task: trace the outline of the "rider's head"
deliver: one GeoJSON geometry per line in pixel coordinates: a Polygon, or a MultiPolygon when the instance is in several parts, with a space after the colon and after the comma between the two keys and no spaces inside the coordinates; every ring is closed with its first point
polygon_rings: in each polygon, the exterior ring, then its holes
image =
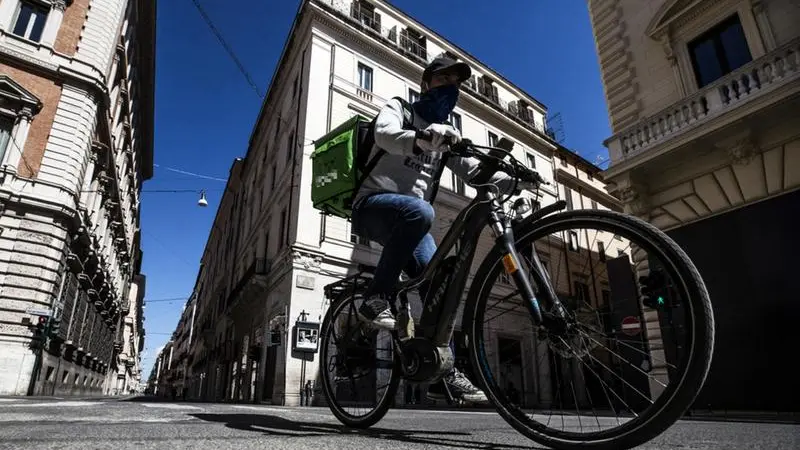
{"type": "Polygon", "coordinates": [[[426,120],[430,122],[443,122],[447,119],[457,103],[460,84],[471,76],[471,68],[465,63],[456,61],[443,54],[434,59],[424,70],[421,82],[421,95],[419,101],[415,103],[415,110],[426,120]]]}

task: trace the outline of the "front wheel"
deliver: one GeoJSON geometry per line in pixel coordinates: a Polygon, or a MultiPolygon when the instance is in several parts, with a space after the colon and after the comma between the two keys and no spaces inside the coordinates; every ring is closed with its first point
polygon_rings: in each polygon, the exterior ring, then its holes
{"type": "MultiPolygon", "coordinates": [[[[704,384],[713,354],[714,324],[709,297],[702,278],[686,254],[666,234],[641,219],[610,211],[574,210],[547,217],[516,233],[515,246],[522,260],[521,266],[530,274],[532,251],[536,252],[567,315],[558,327],[537,327],[512,279],[502,269],[503,249],[496,245],[481,265],[471,286],[464,314],[464,328],[468,333],[472,371],[503,418],[518,431],[538,443],[561,449],[624,449],[645,443],[668,428],[684,414],[704,384]],[[640,297],[641,283],[649,286],[640,297]],[[562,411],[555,419],[553,411],[562,411]]],[[[540,298],[542,312],[555,312],[552,303],[540,298]]]]}

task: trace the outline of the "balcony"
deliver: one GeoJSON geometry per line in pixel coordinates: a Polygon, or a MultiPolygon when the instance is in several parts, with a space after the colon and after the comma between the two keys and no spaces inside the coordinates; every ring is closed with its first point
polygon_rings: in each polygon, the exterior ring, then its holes
{"type": "Polygon", "coordinates": [[[425,42],[425,37],[415,30],[407,28],[398,31],[398,25],[388,29],[381,25],[381,16],[369,2],[357,0],[317,0],[313,2],[326,10],[345,20],[354,27],[372,35],[399,53],[420,65],[425,65],[433,58],[428,54],[425,42]]]}
{"type": "MultiPolygon", "coordinates": [[[[346,20],[350,25],[370,35],[407,59],[423,67],[436,56],[429,53],[427,49],[427,37],[419,31],[408,27],[398,30],[399,25],[393,26],[390,30],[381,26],[381,16],[369,2],[361,0],[316,0],[314,3],[342,19],[346,20]]],[[[517,100],[509,102],[499,98],[497,87],[493,87],[486,79],[473,77],[465,82],[462,88],[513,121],[554,141],[555,137],[553,132],[540,123],[533,120],[533,114],[528,110],[525,100],[517,100]]],[[[370,92],[358,89],[357,95],[366,101],[383,105],[384,100],[376,97],[370,92]]]]}
{"type": "Polygon", "coordinates": [[[657,149],[663,150],[666,144],[673,143],[678,144],[681,138],[692,139],[696,137],[691,132],[703,127],[702,133],[710,132],[714,127],[709,126],[718,118],[736,112],[744,113],[757,100],[759,105],[771,99],[773,104],[798,90],[797,81],[800,77],[800,37],[734,71],[706,86],[696,93],[685,98],[645,120],[614,135],[606,142],[611,158],[611,167],[608,172],[613,176],[615,171],[613,167],[635,159],[644,154],[653,154],[657,149]],[[782,89],[781,93],[777,96],[774,92],[782,89]]]}

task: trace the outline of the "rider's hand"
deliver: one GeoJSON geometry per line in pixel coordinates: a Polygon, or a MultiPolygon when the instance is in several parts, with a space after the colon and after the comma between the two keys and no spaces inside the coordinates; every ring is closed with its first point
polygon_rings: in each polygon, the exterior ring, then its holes
{"type": "Polygon", "coordinates": [[[519,181],[517,185],[517,189],[521,191],[533,191],[537,190],[539,186],[539,182],[525,181],[519,181]]]}
{"type": "Polygon", "coordinates": [[[437,124],[435,123],[428,126],[425,130],[431,133],[432,137],[430,141],[419,139],[418,144],[420,148],[426,151],[439,152],[444,152],[449,150],[451,144],[458,144],[461,140],[461,134],[453,127],[446,124],[437,124]]]}

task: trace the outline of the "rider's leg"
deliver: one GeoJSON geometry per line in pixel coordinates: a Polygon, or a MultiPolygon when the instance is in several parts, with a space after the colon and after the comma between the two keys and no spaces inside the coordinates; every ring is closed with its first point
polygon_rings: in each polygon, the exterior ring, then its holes
{"type": "Polygon", "coordinates": [[[389,308],[387,298],[392,292],[403,269],[410,265],[419,266],[419,260],[427,263],[432,255],[430,248],[436,249],[432,238],[428,235],[434,216],[434,210],[429,203],[421,199],[405,195],[387,193],[373,195],[363,200],[358,206],[353,215],[353,227],[366,237],[379,243],[384,247],[372,281],[365,294],[366,298],[358,314],[379,328],[393,329],[397,324],[389,308]]]}
{"type": "MultiPolygon", "coordinates": [[[[487,402],[488,400],[484,392],[476,387],[462,372],[454,368],[443,377],[443,381],[454,398],[473,403],[487,402]]],[[[405,271],[408,276],[412,278],[419,276],[427,266],[435,253],[437,247],[432,236],[428,233],[420,242],[414,250],[413,256],[406,266],[405,271]]],[[[429,388],[427,395],[430,399],[442,399],[446,397],[442,384],[436,383],[429,388]]],[[[424,302],[429,286],[427,280],[418,289],[420,297],[424,302]]],[[[449,345],[451,353],[455,354],[455,342],[452,338],[449,345]]]]}

